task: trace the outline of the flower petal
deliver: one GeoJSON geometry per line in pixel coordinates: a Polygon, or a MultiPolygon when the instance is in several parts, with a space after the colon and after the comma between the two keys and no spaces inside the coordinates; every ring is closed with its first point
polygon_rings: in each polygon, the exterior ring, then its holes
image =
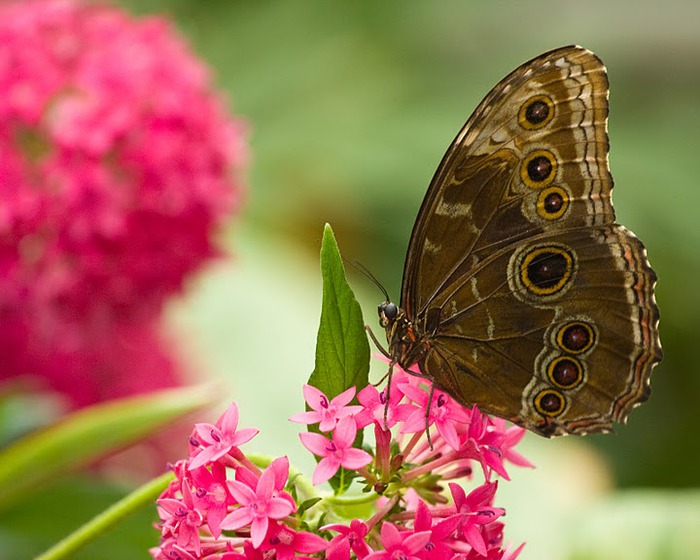
{"type": "Polygon", "coordinates": [[[286,500],[282,498],[271,498],[267,503],[267,517],[274,519],[281,519],[292,513],[294,511],[294,507],[286,500]]]}
{"type": "Polygon", "coordinates": [[[259,433],[259,430],[255,428],[245,428],[238,431],[233,434],[229,434],[230,442],[230,446],[239,446],[249,441],[259,433]]]}
{"type": "Polygon", "coordinates": [[[298,413],[291,416],[289,420],[296,423],[307,424],[313,424],[317,423],[321,421],[322,417],[321,413],[317,411],[308,411],[306,412],[298,413]]]}
{"type": "Polygon", "coordinates": [[[289,460],[287,456],[282,456],[272,461],[269,466],[273,471],[275,475],[275,481],[274,486],[275,490],[279,491],[283,490],[289,476],[289,460]]]}
{"type": "Polygon", "coordinates": [[[311,385],[305,384],[303,388],[304,399],[311,409],[318,412],[324,412],[328,407],[328,400],[324,393],[311,385]]]}
{"type": "Polygon", "coordinates": [[[345,407],[354,397],[356,392],[356,387],[352,386],[335,397],[331,401],[331,406],[339,408],[345,407]]]}
{"type": "Polygon", "coordinates": [[[239,420],[239,411],[235,401],[222,415],[216,423],[224,434],[232,434],[236,432],[239,420]]]}
{"type": "Polygon", "coordinates": [[[355,470],[363,467],[371,463],[373,459],[371,455],[363,450],[352,448],[345,450],[340,463],[343,467],[350,470],[355,470]]]}
{"type": "Polygon", "coordinates": [[[227,480],[227,486],[231,494],[238,503],[242,505],[249,505],[257,500],[256,494],[250,487],[243,483],[235,480],[227,480]]]}
{"type": "Polygon", "coordinates": [[[324,539],[317,535],[309,532],[300,531],[295,534],[294,547],[297,552],[305,553],[306,554],[319,552],[326,549],[329,543],[324,539]]]}
{"type": "Polygon", "coordinates": [[[251,526],[251,531],[250,531],[252,543],[255,548],[259,548],[263,541],[266,535],[268,529],[269,523],[269,519],[264,516],[259,517],[255,517],[252,521],[251,526]]]}
{"type": "Polygon", "coordinates": [[[220,527],[225,530],[237,530],[250,524],[254,517],[251,508],[243,506],[235,509],[222,520],[220,527]]]}
{"type": "Polygon", "coordinates": [[[334,476],[340,467],[340,463],[336,457],[324,457],[317,465],[313,473],[312,482],[315,485],[325,482],[334,476]]]}
{"type": "Polygon", "coordinates": [[[351,447],[357,434],[357,427],[353,418],[349,417],[344,417],[338,421],[338,423],[332,437],[333,441],[339,448],[344,449],[351,447]]]}
{"type": "Polygon", "coordinates": [[[275,470],[269,465],[263,472],[259,480],[258,481],[255,494],[257,500],[263,500],[267,502],[271,497],[275,484],[275,470]]]}
{"type": "Polygon", "coordinates": [[[328,447],[331,443],[328,438],[316,433],[310,432],[299,433],[299,437],[305,448],[315,455],[322,457],[329,455],[328,447]]]}

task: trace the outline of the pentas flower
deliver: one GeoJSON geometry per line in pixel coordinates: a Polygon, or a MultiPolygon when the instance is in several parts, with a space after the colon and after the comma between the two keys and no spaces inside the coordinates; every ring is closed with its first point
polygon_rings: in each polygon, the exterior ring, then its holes
{"type": "Polygon", "coordinates": [[[238,176],[245,163],[245,127],[227,114],[221,95],[213,90],[209,71],[165,20],[158,17],[137,19],[108,4],[72,0],[30,0],[0,4],[0,190],[4,199],[0,211],[0,334],[4,342],[0,350],[0,379],[28,373],[42,378],[50,389],[64,392],[76,406],[177,383],[177,369],[147,358],[162,351],[153,344],[165,299],[182,291],[186,277],[220,254],[213,241],[217,230],[239,205],[241,188],[238,176]],[[132,351],[129,339],[139,348],[132,351]]]}
{"type": "Polygon", "coordinates": [[[440,434],[453,449],[458,449],[460,445],[456,424],[468,425],[471,420],[470,416],[463,407],[454,401],[448,394],[441,390],[427,391],[421,388],[408,384],[402,384],[400,388],[401,392],[414,402],[418,407],[406,420],[402,428],[402,433],[413,433],[424,431],[426,427],[434,424],[440,434]]]}
{"type": "Polygon", "coordinates": [[[367,560],[392,560],[396,559],[407,560],[421,560],[421,555],[425,550],[430,540],[431,535],[429,531],[412,532],[401,534],[398,528],[390,522],[383,522],[381,529],[381,539],[385,550],[378,550],[371,553],[364,558],[367,560]]]}
{"type": "Polygon", "coordinates": [[[358,559],[362,559],[372,552],[372,550],[365,540],[369,532],[368,526],[362,521],[357,519],[353,519],[349,526],[341,524],[330,524],[320,528],[325,531],[334,531],[340,533],[330,541],[328,548],[327,554],[328,560],[347,560],[350,556],[350,550],[354,553],[358,559]]]}
{"type": "Polygon", "coordinates": [[[309,532],[301,531],[296,531],[285,525],[276,522],[271,524],[266,537],[261,547],[262,551],[274,550],[275,556],[278,560],[290,560],[295,557],[296,553],[309,554],[317,553],[326,549],[328,545],[327,541],[318,535],[309,532]]]}
{"type": "Polygon", "coordinates": [[[322,435],[310,432],[299,434],[302,444],[310,451],[321,458],[313,474],[313,484],[319,484],[325,482],[334,476],[341,466],[347,469],[354,470],[362,468],[372,461],[372,457],[365,451],[353,447],[357,432],[357,428],[354,419],[346,417],[339,421],[330,440],[322,435]]]}
{"type": "MultiPolygon", "coordinates": [[[[216,460],[230,452],[234,448],[250,440],[257,434],[258,430],[249,428],[237,431],[239,416],[238,409],[234,402],[221,417],[216,425],[201,423],[195,425],[196,441],[203,447],[189,463],[189,469],[195,469],[216,460]]],[[[191,437],[190,442],[194,442],[191,437]]]]}
{"type": "Polygon", "coordinates": [[[307,424],[319,424],[319,430],[323,432],[328,432],[334,429],[341,418],[359,413],[363,408],[360,406],[347,406],[355,396],[356,391],[354,387],[348,389],[329,401],[325,394],[314,387],[307,384],[303,389],[305,401],[312,410],[294,415],[290,418],[290,421],[307,424]]]}
{"type": "Polygon", "coordinates": [[[226,516],[221,523],[222,529],[235,530],[250,525],[251,542],[255,548],[259,547],[267,533],[270,519],[279,520],[294,512],[294,506],[286,499],[274,496],[275,486],[275,471],[269,466],[262,474],[254,491],[245,484],[234,480],[228,481],[228,489],[240,506],[226,516]]]}
{"type": "MultiPolygon", "coordinates": [[[[399,422],[407,419],[417,408],[411,404],[407,403],[400,404],[404,393],[395,390],[387,397],[389,386],[380,391],[374,385],[367,385],[358,394],[358,400],[362,406],[363,410],[355,416],[358,428],[362,428],[373,423],[380,424],[384,430],[389,430],[399,422]]],[[[393,372],[392,381],[392,387],[401,387],[409,376],[400,370],[393,372]]],[[[425,421],[422,426],[425,428],[425,421]]]]}
{"type": "MultiPolygon", "coordinates": [[[[378,413],[376,397],[383,393],[363,388],[359,405],[350,404],[354,391],[344,391],[333,414],[317,416],[317,424],[334,416],[335,425],[327,436],[309,431],[300,434],[301,443],[319,459],[311,481],[291,468],[286,457],[269,460],[247,456],[239,446],[258,431],[238,428],[238,409],[234,403],[214,425],[197,424],[190,440],[190,458],[172,467],[176,477],[158,502],[162,544],[150,552],[154,558],[191,558],[213,560],[262,560],[313,557],[337,560],[514,560],[523,548],[504,546],[502,520],[506,510],[495,505],[499,477],[506,479],[505,462],[530,467],[530,463],[514,450],[524,430],[492,420],[477,409],[460,408],[441,391],[431,389],[425,379],[415,381],[398,369],[387,390],[391,397],[383,400],[386,412],[378,413]],[[372,446],[358,447],[358,429],[370,418],[375,438],[372,446]],[[475,477],[473,465],[480,465],[484,480],[464,489],[475,477]],[[311,486],[331,481],[332,493],[320,492],[311,486]],[[422,410],[422,429],[417,430],[415,411],[422,410]],[[367,511],[365,518],[347,516],[350,511],[367,511]],[[426,428],[426,406],[439,409],[428,413],[429,424],[426,428]],[[350,476],[333,477],[342,467],[350,476]],[[430,442],[425,429],[431,429],[430,442]]],[[[330,409],[334,399],[306,387],[304,393],[322,403],[321,408],[330,409]]]]}

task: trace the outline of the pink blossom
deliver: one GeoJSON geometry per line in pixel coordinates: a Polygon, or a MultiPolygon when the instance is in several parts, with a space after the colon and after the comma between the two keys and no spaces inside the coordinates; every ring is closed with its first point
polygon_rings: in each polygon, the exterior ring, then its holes
{"type": "Polygon", "coordinates": [[[453,515],[434,524],[432,516],[427,505],[422,500],[419,501],[415,515],[413,531],[418,532],[426,531],[430,533],[430,537],[429,541],[426,545],[425,560],[439,560],[450,559],[454,553],[448,545],[448,541],[454,534],[461,522],[461,515],[453,515]]]}
{"type": "Polygon", "coordinates": [[[464,538],[477,552],[483,556],[487,554],[487,544],[481,532],[483,526],[493,522],[505,513],[504,509],[492,507],[493,498],[497,489],[497,482],[490,483],[487,482],[466,495],[461,486],[454,483],[449,484],[453,499],[456,512],[463,516],[463,522],[460,530],[464,538]]]}
{"type": "Polygon", "coordinates": [[[175,535],[177,545],[184,548],[191,547],[199,554],[200,550],[200,543],[199,528],[203,523],[203,515],[194,507],[192,495],[187,484],[182,484],[182,491],[183,499],[179,500],[171,498],[162,498],[157,501],[160,517],[162,521],[163,531],[175,535]]]}
{"type": "Polygon", "coordinates": [[[309,451],[322,458],[314,470],[312,481],[315,485],[325,482],[335,475],[341,466],[351,470],[355,470],[363,467],[372,462],[372,457],[367,452],[353,447],[357,431],[355,421],[350,417],[344,417],[339,422],[330,440],[322,435],[308,432],[299,434],[302,443],[309,451]]]}
{"type": "Polygon", "coordinates": [[[407,403],[401,403],[404,394],[399,390],[398,380],[400,376],[396,371],[393,376],[388,406],[387,397],[388,385],[380,392],[374,385],[367,385],[358,394],[358,400],[364,408],[356,417],[358,428],[363,428],[373,422],[385,429],[389,429],[409,417],[416,407],[407,403]]]}
{"type": "Polygon", "coordinates": [[[225,413],[221,416],[215,425],[204,423],[195,424],[197,439],[202,446],[199,451],[190,462],[189,469],[195,469],[215,461],[231,451],[232,449],[249,441],[258,433],[257,429],[249,428],[237,430],[239,415],[237,404],[232,403],[225,413]]]}
{"type": "Polygon", "coordinates": [[[247,485],[237,481],[228,480],[229,490],[240,506],[224,518],[221,524],[221,528],[227,530],[237,530],[248,525],[252,526],[250,532],[253,545],[257,549],[264,539],[268,529],[270,519],[282,519],[293,512],[294,508],[286,499],[274,496],[275,488],[275,472],[269,465],[262,474],[254,491],[247,485]]]}
{"type": "Polygon", "coordinates": [[[339,533],[330,542],[328,546],[327,556],[328,560],[349,560],[351,549],[358,559],[363,559],[372,551],[365,539],[369,531],[369,529],[365,523],[358,519],[353,519],[349,526],[338,524],[332,524],[322,527],[322,530],[329,531],[334,531],[339,533]]]}
{"type": "MultiPolygon", "coordinates": [[[[289,476],[289,460],[285,455],[272,461],[268,466],[274,473],[273,497],[279,497],[288,501],[292,507],[296,510],[296,504],[292,496],[284,490],[286,484],[289,476]]],[[[259,476],[247,468],[243,467],[239,467],[236,471],[236,480],[247,485],[253,490],[258,486],[259,476]]]]}
{"type": "Polygon", "coordinates": [[[199,555],[196,556],[190,553],[184,548],[180,546],[175,542],[170,540],[165,542],[158,547],[150,549],[150,553],[155,560],[171,560],[175,559],[180,560],[199,560],[199,555]]]}
{"type": "Polygon", "coordinates": [[[402,560],[422,560],[420,554],[423,550],[430,540],[431,535],[429,531],[411,532],[401,533],[396,526],[388,522],[383,522],[381,529],[381,540],[385,550],[374,551],[365,557],[365,560],[392,560],[399,558],[402,560]]]}
{"type": "MultiPolygon", "coordinates": [[[[508,481],[509,476],[503,463],[503,454],[501,449],[506,437],[505,433],[495,427],[491,418],[481,413],[478,407],[474,406],[471,412],[471,419],[468,430],[461,437],[461,444],[458,450],[459,457],[475,459],[480,462],[486,480],[490,480],[492,470],[508,481]]],[[[525,459],[519,456],[523,461],[525,459]]]]}
{"type": "Polygon", "coordinates": [[[415,433],[425,430],[427,426],[435,424],[438,432],[452,449],[459,449],[460,443],[456,425],[461,424],[467,425],[471,419],[463,406],[454,401],[448,394],[441,390],[437,389],[426,390],[409,384],[403,384],[400,390],[410,399],[418,405],[401,429],[402,433],[415,433]],[[428,415],[426,419],[426,410],[428,415]]]}
{"type": "Polygon", "coordinates": [[[501,444],[501,451],[503,459],[507,460],[516,466],[534,468],[532,463],[519,453],[515,451],[514,447],[518,444],[526,434],[526,430],[518,426],[511,426],[506,429],[506,421],[500,418],[491,419],[496,430],[504,434],[503,440],[501,444]]]}
{"type": "Polygon", "coordinates": [[[212,90],[209,72],[163,17],[137,19],[107,4],[66,0],[30,0],[0,4],[0,165],[0,190],[4,196],[0,214],[0,334],[4,342],[0,351],[0,378],[28,373],[45,381],[50,389],[65,392],[74,406],[178,383],[178,371],[165,359],[149,360],[148,349],[156,356],[168,353],[155,344],[158,320],[167,297],[181,292],[188,276],[220,253],[214,243],[215,233],[239,204],[241,187],[238,175],[245,163],[244,126],[227,115],[220,95],[212,90]]]}
{"type": "Polygon", "coordinates": [[[226,482],[226,468],[219,463],[212,463],[210,472],[205,466],[189,471],[193,484],[193,502],[198,511],[204,512],[207,524],[213,536],[217,539],[221,534],[221,523],[228,512],[228,506],[234,502],[233,498],[229,492],[226,482]]]}
{"type": "Polygon", "coordinates": [[[346,416],[350,416],[360,412],[363,407],[358,405],[348,406],[354,397],[356,389],[352,387],[341,393],[329,401],[325,394],[311,385],[305,384],[303,390],[305,401],[312,410],[294,415],[290,418],[291,421],[306,424],[312,424],[319,423],[319,430],[323,432],[328,432],[334,429],[340,419],[346,416]]]}
{"type": "Polygon", "coordinates": [[[278,523],[271,523],[265,540],[260,548],[264,551],[269,550],[275,550],[275,557],[279,560],[292,560],[297,553],[308,554],[316,553],[326,549],[328,543],[321,537],[312,533],[301,531],[295,531],[285,525],[278,523]]]}

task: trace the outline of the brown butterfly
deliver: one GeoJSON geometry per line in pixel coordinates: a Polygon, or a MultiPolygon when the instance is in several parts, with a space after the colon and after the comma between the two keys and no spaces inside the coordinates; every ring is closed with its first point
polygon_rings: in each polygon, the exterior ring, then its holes
{"type": "Polygon", "coordinates": [[[523,64],[497,84],[478,106],[447,151],[429,187],[412,232],[404,270],[400,307],[387,300],[379,306],[380,323],[386,330],[391,362],[410,372],[419,372],[464,405],[478,405],[483,411],[502,417],[544,436],[610,431],[614,422],[624,422],[633,407],[649,398],[651,370],[662,358],[658,329],[659,312],[653,295],[656,277],[648,262],[643,244],[628,230],[616,223],[611,197],[613,183],[608,164],[608,81],[604,64],[591,52],[575,45],[550,51],[523,64]]]}

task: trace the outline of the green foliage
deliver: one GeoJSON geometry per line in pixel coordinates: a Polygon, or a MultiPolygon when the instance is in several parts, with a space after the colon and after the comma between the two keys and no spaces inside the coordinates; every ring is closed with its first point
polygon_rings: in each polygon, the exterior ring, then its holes
{"type": "MultiPolygon", "coordinates": [[[[0,535],[2,546],[0,557],[4,560],[25,560],[36,556],[101,511],[107,508],[125,494],[126,489],[94,480],[82,474],[78,477],[63,478],[46,487],[44,492],[35,494],[9,510],[0,511],[0,535]]],[[[70,558],[77,560],[115,560],[147,558],[147,548],[158,545],[158,534],[151,525],[158,519],[154,503],[151,507],[142,509],[120,523],[118,529],[104,535],[70,558]]]]}
{"type": "Polygon", "coordinates": [[[49,483],[66,470],[74,470],[127,445],[143,439],[194,410],[212,402],[212,390],[202,387],[189,387],[165,391],[155,394],[117,400],[83,409],[70,415],[60,422],[48,428],[21,439],[0,451],[0,510],[20,499],[26,499],[29,493],[49,483]]]}
{"type": "MultiPolygon", "coordinates": [[[[353,386],[360,390],[368,384],[369,364],[369,346],[360,307],[345,277],[344,269],[338,247],[331,227],[327,224],[324,229],[321,251],[321,268],[323,283],[323,294],[321,316],[317,339],[315,368],[308,380],[309,384],[320,390],[330,399],[353,386]]],[[[329,482],[338,495],[346,491],[356,474],[341,467],[338,472],[329,482]]],[[[359,431],[354,445],[361,448],[363,432],[359,431]]],[[[317,431],[316,426],[310,426],[310,431],[317,431]]]]}
{"type": "Polygon", "coordinates": [[[369,360],[370,351],[360,306],[345,278],[344,270],[336,241],[330,226],[325,226],[321,251],[321,269],[323,280],[323,297],[320,323],[317,340],[315,368],[309,379],[309,384],[324,392],[329,400],[354,385],[359,390],[368,384],[369,360]]]}

